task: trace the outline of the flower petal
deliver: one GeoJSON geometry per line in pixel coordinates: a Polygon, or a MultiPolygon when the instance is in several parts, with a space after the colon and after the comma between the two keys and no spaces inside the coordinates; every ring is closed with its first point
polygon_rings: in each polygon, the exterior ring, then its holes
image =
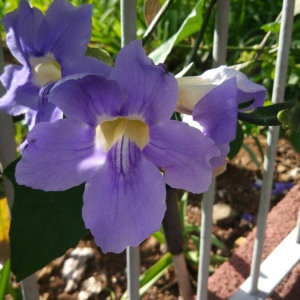
{"type": "Polygon", "coordinates": [[[221,154],[219,156],[211,158],[210,163],[213,169],[216,169],[222,166],[226,163],[226,159],[228,152],[229,154],[230,148],[229,143],[225,143],[227,144],[219,145],[217,147],[220,151],[221,154]]]}
{"type": "Polygon", "coordinates": [[[16,169],[16,178],[18,183],[37,189],[41,189],[47,191],[58,191],[65,190],[89,180],[103,163],[106,155],[95,148],[95,130],[82,123],[65,119],[52,123],[41,123],[36,125],[28,135],[28,145],[23,152],[23,156],[16,169]]]}
{"type": "Polygon", "coordinates": [[[211,80],[212,83],[218,85],[228,79],[233,78],[237,78],[237,87],[239,91],[238,94],[238,103],[248,102],[254,98],[254,103],[243,111],[250,110],[263,105],[265,99],[266,89],[261,85],[254,83],[248,79],[246,75],[241,72],[225,66],[221,66],[221,67],[214,69],[209,70],[204,73],[200,76],[205,80],[211,80]]]}
{"type": "Polygon", "coordinates": [[[161,123],[150,128],[150,140],[148,145],[144,148],[143,153],[147,158],[157,166],[164,170],[164,176],[167,184],[175,188],[180,188],[185,189],[194,193],[200,193],[206,191],[210,185],[212,173],[211,167],[209,161],[212,157],[220,155],[212,140],[204,136],[198,129],[191,127],[187,124],[171,120],[161,123]]]}
{"type": "Polygon", "coordinates": [[[214,140],[217,145],[227,143],[235,139],[238,109],[238,104],[236,100],[237,93],[236,78],[232,78],[225,81],[207,94],[195,105],[193,113],[193,119],[199,123],[202,128],[202,132],[208,137],[214,140]]]}
{"type": "Polygon", "coordinates": [[[152,60],[147,57],[142,47],[141,41],[135,40],[123,48],[119,53],[116,60],[115,67],[111,74],[111,78],[117,80],[123,88],[127,98],[122,111],[123,116],[135,114],[142,115],[148,124],[154,124],[155,122],[169,120],[175,108],[178,95],[178,88],[176,80],[172,74],[168,72],[162,64],[156,65],[153,64],[152,60]]]}
{"type": "MultiPolygon", "coordinates": [[[[11,52],[18,61],[24,65],[29,63],[29,56],[39,56],[39,53],[35,47],[35,41],[36,35],[44,16],[43,16],[42,12],[35,8],[31,8],[29,4],[26,0],[21,0],[18,8],[12,12],[5,15],[2,21],[4,26],[6,30],[6,41],[9,48],[11,52]]],[[[45,37],[42,38],[45,40],[45,37]]]]}
{"type": "Polygon", "coordinates": [[[251,105],[243,110],[244,111],[250,110],[263,105],[265,99],[266,89],[262,86],[253,82],[247,78],[247,76],[240,72],[222,65],[221,67],[209,70],[205,72],[200,76],[177,78],[177,80],[179,87],[179,96],[176,108],[176,111],[187,114],[191,114],[195,105],[206,95],[215,88],[229,79],[236,78],[238,91],[237,96],[237,103],[242,103],[247,102],[253,99],[254,101],[251,105]]]}
{"type": "Polygon", "coordinates": [[[33,125],[43,122],[53,122],[63,118],[63,112],[55,105],[48,100],[49,95],[52,88],[55,84],[55,82],[51,82],[41,89],[39,96],[39,100],[38,109],[36,116],[35,122],[33,125]]]}
{"type": "Polygon", "coordinates": [[[52,102],[60,108],[67,117],[79,120],[91,126],[96,126],[99,122],[99,116],[118,116],[120,109],[123,105],[125,96],[120,86],[116,81],[107,79],[103,76],[93,75],[79,74],[77,75],[68,77],[58,82],[53,88],[49,96],[49,101],[52,102]]]}
{"type": "Polygon", "coordinates": [[[64,0],[54,0],[48,9],[45,16],[44,22],[43,22],[37,35],[36,43],[37,47],[43,54],[52,53],[60,64],[64,62],[67,63],[79,57],[84,55],[91,35],[91,24],[92,5],[81,5],[80,7],[76,7],[64,0]]]}
{"type": "Polygon", "coordinates": [[[120,155],[124,157],[125,153],[120,153],[117,145],[112,148],[105,163],[96,176],[91,180],[86,183],[86,187],[84,195],[83,216],[86,227],[90,229],[95,238],[96,243],[101,247],[104,253],[109,252],[121,253],[128,246],[136,246],[140,243],[152,233],[159,230],[166,209],[165,202],[165,198],[166,194],[164,180],[158,169],[150,162],[142,158],[140,151],[133,143],[129,142],[130,162],[125,162],[125,164],[129,163],[129,167],[125,173],[120,172],[120,155]]]}
{"type": "Polygon", "coordinates": [[[88,73],[100,75],[107,77],[111,74],[113,68],[107,64],[99,60],[92,57],[83,57],[77,59],[73,61],[68,64],[63,64],[62,67],[62,75],[63,77],[74,74],[81,73],[88,73]]]}
{"type": "Polygon", "coordinates": [[[181,113],[188,114],[192,115],[193,110],[196,104],[208,93],[217,86],[205,80],[199,76],[195,76],[193,77],[182,77],[176,79],[178,84],[179,90],[179,94],[178,99],[175,110],[181,113]]]}
{"type": "Polygon", "coordinates": [[[7,90],[3,97],[0,100],[0,109],[3,110],[12,115],[17,115],[27,112],[28,108],[37,109],[38,101],[38,95],[39,89],[30,82],[29,76],[30,76],[28,68],[15,65],[10,65],[5,68],[5,72],[1,75],[0,79],[2,83],[7,90]]]}

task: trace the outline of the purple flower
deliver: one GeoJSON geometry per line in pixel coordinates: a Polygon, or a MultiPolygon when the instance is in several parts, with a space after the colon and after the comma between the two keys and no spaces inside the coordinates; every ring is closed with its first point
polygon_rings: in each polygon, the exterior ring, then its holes
{"type": "Polygon", "coordinates": [[[229,142],[235,139],[238,109],[238,105],[253,100],[252,104],[244,110],[250,110],[263,105],[266,91],[264,87],[250,81],[243,73],[227,67],[221,66],[221,67],[210,70],[197,77],[185,77],[177,79],[179,87],[179,96],[176,108],[177,111],[184,113],[183,121],[199,129],[208,137],[212,139],[221,152],[221,156],[212,158],[211,163],[213,168],[217,168],[225,163],[225,159],[229,151],[229,142]]]}
{"type": "MultiPolygon", "coordinates": [[[[291,189],[294,185],[294,183],[292,182],[274,182],[273,184],[273,188],[271,192],[273,194],[284,194],[291,189]]],[[[258,189],[261,189],[262,187],[262,183],[260,182],[255,182],[251,185],[254,187],[258,189]]]]}
{"type": "Polygon", "coordinates": [[[252,215],[246,212],[243,212],[242,216],[240,217],[250,223],[254,223],[256,217],[254,216],[256,215],[252,215]]]}
{"type": "Polygon", "coordinates": [[[121,50],[116,60],[116,65],[108,79],[99,75],[74,76],[61,80],[52,89],[48,99],[62,110],[67,118],[51,123],[41,123],[35,126],[28,136],[28,145],[17,167],[16,176],[18,182],[31,187],[48,191],[65,190],[82,183],[86,182],[83,198],[83,217],[86,227],[90,229],[97,243],[105,253],[109,251],[120,253],[128,246],[136,246],[149,235],[160,228],[165,211],[165,184],[197,193],[207,190],[211,180],[212,173],[209,160],[219,154],[212,140],[204,136],[200,131],[181,122],[169,120],[175,108],[178,95],[178,88],[176,80],[161,64],[156,66],[145,54],[140,41],[134,41],[121,50]]]}
{"type": "MultiPolygon", "coordinates": [[[[80,7],[75,7],[64,0],[54,0],[44,16],[37,8],[31,8],[27,1],[21,0],[19,8],[3,17],[3,24],[6,30],[7,36],[7,44],[11,52],[22,65],[10,65],[5,68],[5,72],[1,75],[0,79],[2,83],[7,90],[5,95],[0,100],[0,109],[12,115],[17,115],[28,112],[27,117],[34,125],[35,115],[39,108],[39,95],[40,89],[50,82],[55,81],[63,77],[77,73],[95,73],[101,75],[109,76],[112,68],[104,63],[93,58],[84,56],[91,34],[91,17],[92,7],[89,5],[83,5],[80,7]]],[[[51,115],[49,121],[53,121],[57,116],[51,115]]],[[[45,108],[49,112],[53,107],[49,109],[45,108]]],[[[46,102],[43,106],[47,106],[46,102]]]]}

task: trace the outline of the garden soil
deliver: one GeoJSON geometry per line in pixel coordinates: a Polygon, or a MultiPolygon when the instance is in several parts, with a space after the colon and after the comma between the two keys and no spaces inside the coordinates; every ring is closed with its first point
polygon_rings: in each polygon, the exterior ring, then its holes
{"type": "MultiPolygon", "coordinates": [[[[209,278],[209,300],[226,300],[249,274],[251,253],[255,229],[255,219],[257,215],[260,190],[261,171],[261,157],[253,139],[248,137],[245,142],[252,150],[260,165],[255,164],[246,150],[242,148],[239,153],[232,161],[228,163],[226,172],[217,178],[215,202],[226,203],[237,212],[237,216],[231,220],[230,224],[213,226],[213,232],[226,246],[225,250],[212,248],[212,254],[230,257],[229,261],[220,266],[214,265],[215,273],[209,278]]],[[[79,242],[77,248],[89,248],[91,254],[85,262],[79,277],[73,281],[62,275],[66,260],[72,255],[72,248],[62,257],[55,260],[37,273],[40,296],[44,300],[90,299],[88,300],[113,299],[111,293],[113,292],[118,300],[126,290],[126,253],[116,254],[109,253],[104,255],[95,244],[91,234],[79,242]],[[94,294],[89,295],[87,291],[94,288],[94,294]]],[[[263,258],[265,258],[292,229],[295,225],[300,201],[300,186],[295,186],[289,194],[284,199],[287,189],[283,189],[273,194],[268,222],[267,240],[264,250],[263,258]]],[[[300,178],[300,157],[286,139],[280,139],[278,146],[274,178],[274,182],[291,182],[295,185],[300,178]]],[[[174,267],[170,267],[168,271],[142,296],[142,300],[159,299],[173,300],[178,299],[179,293],[174,267]]],[[[300,265],[297,265],[292,272],[268,299],[300,300],[300,265]]],[[[141,244],[141,272],[145,271],[163,256],[167,250],[165,246],[160,245],[154,237],[150,237],[141,244]]],[[[199,225],[201,221],[201,195],[190,195],[187,210],[187,219],[189,223],[199,225]]],[[[196,290],[197,269],[190,267],[190,279],[194,290],[196,290]]],[[[265,149],[265,138],[260,135],[259,140],[265,149]]],[[[14,286],[18,289],[18,283],[14,282],[14,286]]]]}

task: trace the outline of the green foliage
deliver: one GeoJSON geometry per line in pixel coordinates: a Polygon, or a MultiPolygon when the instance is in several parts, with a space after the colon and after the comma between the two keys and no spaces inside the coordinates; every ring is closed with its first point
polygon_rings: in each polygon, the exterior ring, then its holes
{"type": "MultiPolygon", "coordinates": [[[[139,294],[140,298],[159,278],[161,278],[173,263],[171,254],[168,252],[153,265],[144,272],[141,275],[139,279],[140,283],[140,287],[139,294]]],[[[128,299],[128,292],[126,291],[123,295],[121,299],[122,300],[128,299]]]]}
{"type": "Polygon", "coordinates": [[[4,174],[11,180],[14,186],[15,194],[14,203],[11,214],[12,216],[10,232],[11,250],[11,269],[19,281],[30,275],[43,267],[52,260],[64,254],[69,248],[77,246],[78,241],[89,232],[84,226],[81,214],[82,202],[82,197],[84,189],[84,184],[73,188],[63,192],[46,192],[39,190],[35,190],[17,183],[15,179],[15,170],[18,160],[7,167],[4,174]]]}
{"type": "Polygon", "coordinates": [[[237,124],[236,136],[235,140],[230,143],[230,151],[228,155],[227,155],[230,160],[231,160],[236,156],[240,149],[242,145],[244,138],[244,131],[242,127],[238,121],[237,124]]]}
{"type": "Polygon", "coordinates": [[[280,29],[280,23],[278,22],[270,22],[272,23],[263,24],[265,25],[261,26],[261,30],[262,29],[266,32],[270,31],[274,33],[279,33],[280,29]]]}
{"type": "Polygon", "coordinates": [[[88,48],[85,54],[86,56],[90,56],[102,61],[111,66],[113,65],[113,62],[111,57],[109,53],[106,51],[102,49],[98,48],[94,48],[88,47],[88,48]]]}
{"type": "Polygon", "coordinates": [[[174,46],[181,42],[184,38],[188,37],[192,34],[196,33],[200,29],[202,21],[202,13],[203,1],[199,1],[198,3],[192,11],[187,17],[182,24],[179,29],[174,35],[161,45],[154,50],[154,51],[149,54],[149,56],[156,64],[164,62],[174,46]]]}
{"type": "Polygon", "coordinates": [[[5,299],[5,295],[6,295],[9,284],[10,276],[10,260],[7,260],[0,272],[0,299],[5,299]]]}

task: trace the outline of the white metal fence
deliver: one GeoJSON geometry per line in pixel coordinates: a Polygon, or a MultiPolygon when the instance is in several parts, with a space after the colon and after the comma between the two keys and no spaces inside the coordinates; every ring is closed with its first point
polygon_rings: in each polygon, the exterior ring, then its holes
{"type": "MultiPolygon", "coordinates": [[[[266,225],[266,219],[269,209],[276,152],[279,131],[279,127],[269,127],[267,153],[265,158],[263,182],[261,193],[255,242],[250,276],[230,299],[233,300],[264,299],[271,293],[284,277],[300,259],[300,217],[296,227],[269,256],[261,265],[261,261],[266,225]]],[[[276,103],[283,101],[285,88],[288,60],[292,29],[295,0],[283,0],[281,25],[276,66],[276,71],[271,102],[276,103]]],[[[214,179],[210,188],[203,198],[199,268],[197,296],[197,300],[208,300],[207,291],[208,272],[211,243],[212,206],[214,201],[215,184],[214,179]]],[[[228,22],[230,7],[230,0],[219,0],[217,4],[217,10],[213,52],[214,67],[224,64],[226,60],[226,53],[228,29],[228,22]]],[[[16,158],[13,129],[11,117],[0,111],[0,159],[4,168],[16,158]]],[[[139,272],[140,268],[139,247],[133,248],[129,247],[127,251],[128,295],[131,300],[139,299],[139,272]]],[[[122,46],[135,38],[136,28],[136,0],[121,0],[122,19],[122,46]]],[[[23,292],[25,300],[34,300],[38,299],[37,287],[34,275],[23,281],[23,292]]],[[[4,183],[10,206],[12,206],[13,192],[9,182],[4,183]]],[[[184,300],[189,300],[188,292],[183,295],[184,300]]],[[[3,57],[1,57],[0,69],[3,70],[3,57]]]]}

